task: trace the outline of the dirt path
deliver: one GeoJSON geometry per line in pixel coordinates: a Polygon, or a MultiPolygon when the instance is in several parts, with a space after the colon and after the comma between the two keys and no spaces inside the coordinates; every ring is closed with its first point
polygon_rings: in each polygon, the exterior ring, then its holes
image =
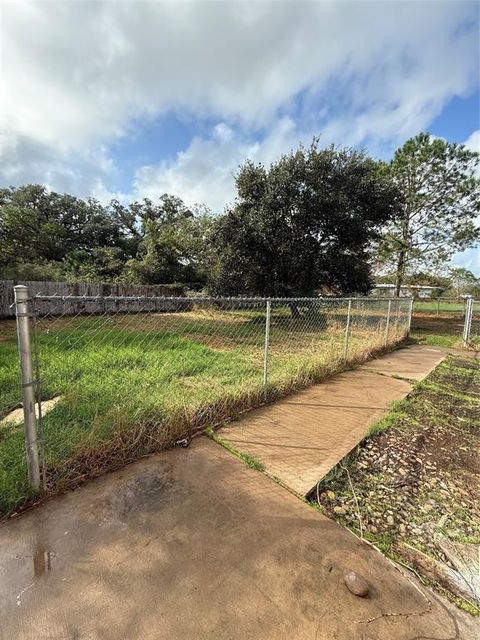
{"type": "Polygon", "coordinates": [[[421,380],[442,360],[445,354],[440,348],[412,345],[371,361],[355,370],[338,375],[323,383],[309,388],[284,400],[248,413],[243,418],[219,430],[218,436],[230,446],[242,453],[250,456],[265,468],[268,473],[278,479],[289,488],[300,495],[307,495],[322,477],[364,438],[370,426],[386,414],[392,402],[404,398],[412,389],[412,383],[402,378],[421,380]]]}
{"type": "Polygon", "coordinates": [[[188,448],[164,452],[100,479],[3,524],[0,528],[0,638],[7,640],[157,640],[165,638],[176,640],[305,640],[411,640],[415,638],[473,640],[479,637],[479,623],[416,585],[376,551],[260,473],[253,470],[213,442],[201,437],[188,448]],[[345,588],[344,571],[350,569],[363,574],[371,589],[367,598],[356,597],[345,588]]]}

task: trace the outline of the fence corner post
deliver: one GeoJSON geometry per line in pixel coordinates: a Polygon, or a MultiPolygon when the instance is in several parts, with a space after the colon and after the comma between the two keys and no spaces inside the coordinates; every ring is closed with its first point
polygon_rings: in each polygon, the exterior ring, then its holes
{"type": "Polygon", "coordinates": [[[463,334],[463,343],[465,347],[468,346],[470,339],[472,318],[473,316],[473,307],[474,301],[473,296],[468,296],[466,300],[465,314],[463,334]]]}
{"type": "Polygon", "coordinates": [[[263,385],[266,386],[268,381],[269,348],[270,334],[271,305],[270,299],[267,299],[266,306],[265,329],[264,354],[263,380],[263,385]]]}
{"type": "Polygon", "coordinates": [[[350,333],[351,321],[352,300],[349,298],[345,332],[344,347],[344,360],[346,361],[348,357],[348,353],[350,333]]]}
{"type": "Polygon", "coordinates": [[[24,285],[16,285],[14,288],[17,332],[23,407],[25,439],[29,485],[35,490],[40,489],[40,466],[35,409],[35,400],[31,345],[30,330],[30,301],[28,288],[24,285]]]}

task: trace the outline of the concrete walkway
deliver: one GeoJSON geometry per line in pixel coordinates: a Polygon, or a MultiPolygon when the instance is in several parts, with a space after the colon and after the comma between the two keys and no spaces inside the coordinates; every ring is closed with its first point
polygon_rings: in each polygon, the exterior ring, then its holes
{"type": "Polygon", "coordinates": [[[412,345],[371,361],[356,369],[339,375],[276,403],[250,412],[238,421],[232,422],[219,431],[219,435],[238,450],[247,453],[263,464],[267,472],[298,494],[307,495],[322,477],[364,438],[370,426],[387,413],[392,402],[404,398],[412,389],[412,383],[397,376],[421,381],[446,355],[440,348],[417,345],[412,345]]]}
{"type": "Polygon", "coordinates": [[[422,638],[433,640],[474,640],[480,638],[480,623],[433,594],[416,587],[379,553],[263,475],[255,471],[213,442],[200,437],[187,449],[167,451],[92,482],[82,488],[0,525],[0,639],[5,640],[240,640],[410,640],[422,638]],[[362,573],[370,584],[370,596],[358,599],[346,589],[342,576],[347,568],[362,573]]]}

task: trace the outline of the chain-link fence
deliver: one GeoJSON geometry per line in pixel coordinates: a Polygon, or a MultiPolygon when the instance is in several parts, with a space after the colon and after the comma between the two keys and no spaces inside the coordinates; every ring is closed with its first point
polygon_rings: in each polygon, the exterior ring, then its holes
{"type": "Polygon", "coordinates": [[[413,305],[413,312],[417,315],[454,316],[463,315],[466,307],[466,298],[433,298],[431,299],[415,299],[413,305]]]}
{"type": "Polygon", "coordinates": [[[466,305],[463,330],[463,340],[464,346],[477,348],[480,342],[480,301],[474,300],[473,296],[466,299],[466,305]]]}
{"type": "MultiPolygon", "coordinates": [[[[408,334],[412,300],[359,298],[345,299],[173,298],[65,297],[37,295],[29,302],[30,318],[21,312],[16,323],[28,322],[32,335],[32,391],[37,402],[39,452],[45,471],[43,486],[52,491],[76,485],[82,478],[91,477],[184,439],[188,440],[195,431],[234,417],[243,411],[317,381],[350,363],[365,360],[373,353],[402,340],[408,334]]],[[[0,452],[7,495],[3,497],[3,511],[29,495],[21,424],[8,423],[8,412],[18,406],[18,359],[12,322],[5,329],[6,346],[0,370],[5,389],[0,410],[4,422],[0,452]]]]}

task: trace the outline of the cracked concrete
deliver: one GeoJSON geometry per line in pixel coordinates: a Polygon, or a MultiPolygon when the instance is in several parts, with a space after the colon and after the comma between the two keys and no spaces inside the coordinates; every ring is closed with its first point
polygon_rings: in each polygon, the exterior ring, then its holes
{"type": "Polygon", "coordinates": [[[480,623],[412,582],[378,552],[259,472],[254,471],[211,440],[199,438],[187,449],[167,451],[106,476],[0,525],[0,639],[5,640],[153,640],[164,639],[221,640],[307,640],[477,640],[480,636],[480,623]],[[345,588],[342,575],[347,568],[362,574],[370,584],[370,596],[358,599],[345,588]]]}

